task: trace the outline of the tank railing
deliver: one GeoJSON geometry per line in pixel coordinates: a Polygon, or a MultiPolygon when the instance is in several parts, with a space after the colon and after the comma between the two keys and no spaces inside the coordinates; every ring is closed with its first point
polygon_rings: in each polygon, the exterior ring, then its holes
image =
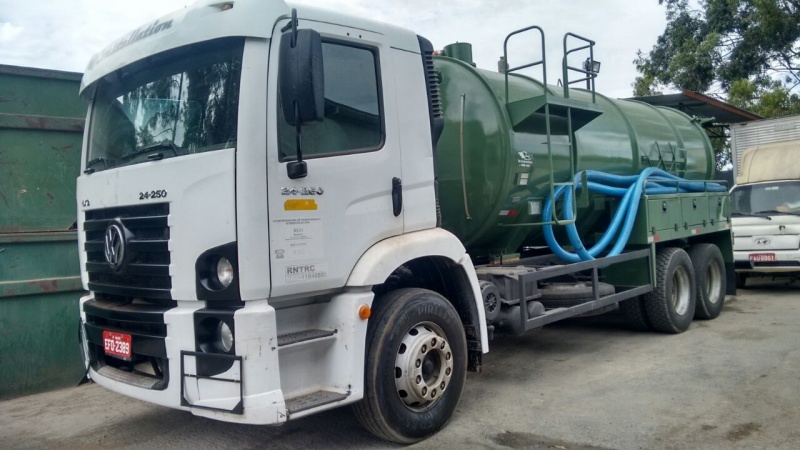
{"type": "Polygon", "coordinates": [[[542,65],[542,81],[546,91],[547,80],[545,34],[541,27],[534,25],[512,32],[505,38],[503,46],[503,53],[504,63],[506,66],[504,71],[505,81],[505,99],[507,105],[509,102],[509,73],[536,66],[542,65]],[[510,67],[508,56],[508,42],[512,37],[526,32],[532,30],[537,30],[541,39],[541,60],[540,60],[514,67],[510,67]]]}
{"type": "Polygon", "coordinates": [[[569,32],[564,35],[563,42],[564,54],[562,62],[563,89],[565,98],[569,98],[569,85],[585,81],[590,82],[590,89],[592,97],[592,102],[596,104],[595,81],[599,73],[594,70],[594,60],[593,49],[595,42],[584,37],[569,32]],[[589,50],[589,58],[583,68],[573,67],[568,64],[568,55],[587,49],[589,50]],[[568,49],[568,41],[570,37],[586,43],[586,45],[568,49]],[[585,74],[584,78],[573,80],[569,80],[569,71],[585,74]]]}

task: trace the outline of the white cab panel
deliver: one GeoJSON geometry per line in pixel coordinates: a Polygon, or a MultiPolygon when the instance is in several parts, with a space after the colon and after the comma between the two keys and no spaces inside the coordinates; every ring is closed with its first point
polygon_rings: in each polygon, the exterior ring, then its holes
{"type": "Polygon", "coordinates": [[[238,241],[247,245],[238,245],[240,292],[242,300],[267,299],[270,292],[269,261],[268,210],[267,184],[266,180],[267,162],[266,154],[267,144],[267,135],[265,125],[267,118],[267,100],[266,93],[267,65],[270,40],[251,38],[246,41],[243,59],[241,86],[236,174],[237,227],[238,241]]]}
{"type": "MultiPolygon", "coordinates": [[[[195,264],[199,256],[207,250],[236,240],[235,173],[235,149],[227,149],[148,162],[97,172],[79,177],[77,184],[77,194],[80,214],[87,210],[168,202],[170,207],[168,223],[170,228],[169,248],[170,252],[170,275],[172,279],[172,298],[178,300],[196,300],[196,285],[195,264]],[[166,198],[140,200],[140,193],[156,190],[167,191],[166,198]]],[[[84,248],[85,237],[81,220],[79,220],[79,239],[81,267],[85,267],[86,259],[84,248]]],[[[85,289],[88,283],[86,271],[82,270],[82,279],[85,289]]]]}
{"type": "Polygon", "coordinates": [[[436,208],[434,186],[433,160],[428,102],[423,62],[418,49],[416,53],[391,48],[391,55],[395,64],[391,75],[395,81],[396,97],[403,100],[397,103],[397,127],[400,141],[403,178],[404,233],[436,227],[436,208]],[[428,132],[414,132],[410,130],[424,130],[428,132]]]}

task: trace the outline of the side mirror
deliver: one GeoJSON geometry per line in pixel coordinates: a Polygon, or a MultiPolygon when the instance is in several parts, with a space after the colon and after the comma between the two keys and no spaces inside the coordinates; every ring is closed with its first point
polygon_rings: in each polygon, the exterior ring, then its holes
{"type": "Polygon", "coordinates": [[[279,85],[282,107],[285,119],[291,125],[301,125],[309,122],[322,120],[324,116],[324,80],[321,38],[319,33],[310,29],[295,29],[284,32],[281,38],[279,54],[279,85]]]}
{"type": "Polygon", "coordinates": [[[307,164],[302,160],[301,139],[301,126],[305,123],[324,120],[324,77],[321,38],[319,33],[310,29],[297,30],[296,10],[293,9],[291,22],[282,32],[279,54],[279,93],[284,117],[288,124],[295,126],[297,159],[287,164],[287,175],[291,180],[307,176],[307,164]]]}

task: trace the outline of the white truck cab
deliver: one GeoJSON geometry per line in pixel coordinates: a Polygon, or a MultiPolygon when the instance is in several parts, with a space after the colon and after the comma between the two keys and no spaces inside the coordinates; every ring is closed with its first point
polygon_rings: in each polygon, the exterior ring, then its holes
{"type": "Polygon", "coordinates": [[[800,153],[800,141],[789,141],[751,147],[744,152],[740,163],[737,184],[731,189],[732,211],[732,231],[734,238],[734,255],[738,287],[745,287],[747,278],[754,276],[800,275],[800,173],[796,161],[800,153]]]}
{"type": "MultiPolygon", "coordinates": [[[[426,41],[408,30],[299,5],[295,11],[282,1],[202,1],[131,32],[92,58],[83,79],[82,94],[91,101],[78,194],[82,281],[89,294],[80,301],[88,375],[100,385],[135,398],[221,420],[255,424],[274,424],[363,399],[368,350],[367,322],[375,294],[397,268],[413,260],[441,270],[440,290],[407,289],[398,303],[405,309],[382,313],[371,320],[411,320],[409,334],[392,337],[417,350],[433,343],[421,368],[409,355],[393,357],[402,363],[410,384],[425,371],[424,381],[395,402],[407,414],[435,414],[437,418],[388,438],[411,443],[440,428],[456,406],[469,360],[475,370],[488,346],[478,279],[462,243],[450,233],[438,227],[434,186],[429,81],[426,75],[426,41]],[[321,80],[300,79],[321,68],[315,52],[324,54],[326,105],[311,105],[326,120],[304,128],[302,166],[297,159],[295,122],[300,115],[286,119],[279,98],[280,70],[301,70],[283,80],[296,90],[321,80]]],[[[304,114],[315,97],[296,102],[304,114]]]]}

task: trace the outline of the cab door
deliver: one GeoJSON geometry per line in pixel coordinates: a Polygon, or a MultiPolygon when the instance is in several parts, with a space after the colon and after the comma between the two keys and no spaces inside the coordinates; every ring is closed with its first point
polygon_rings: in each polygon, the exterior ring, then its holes
{"type": "Polygon", "coordinates": [[[330,24],[299,19],[299,28],[312,28],[321,34],[325,85],[325,120],[302,126],[302,150],[308,173],[304,178],[290,179],[287,174],[287,163],[296,159],[296,130],[284,120],[278,93],[278,75],[280,31],[288,20],[278,24],[271,46],[269,71],[267,125],[268,135],[267,172],[272,298],[342,287],[354,266],[364,252],[378,241],[403,232],[403,215],[393,202],[393,188],[397,197],[402,178],[399,145],[396,132],[396,109],[389,48],[381,34],[330,24]]]}

